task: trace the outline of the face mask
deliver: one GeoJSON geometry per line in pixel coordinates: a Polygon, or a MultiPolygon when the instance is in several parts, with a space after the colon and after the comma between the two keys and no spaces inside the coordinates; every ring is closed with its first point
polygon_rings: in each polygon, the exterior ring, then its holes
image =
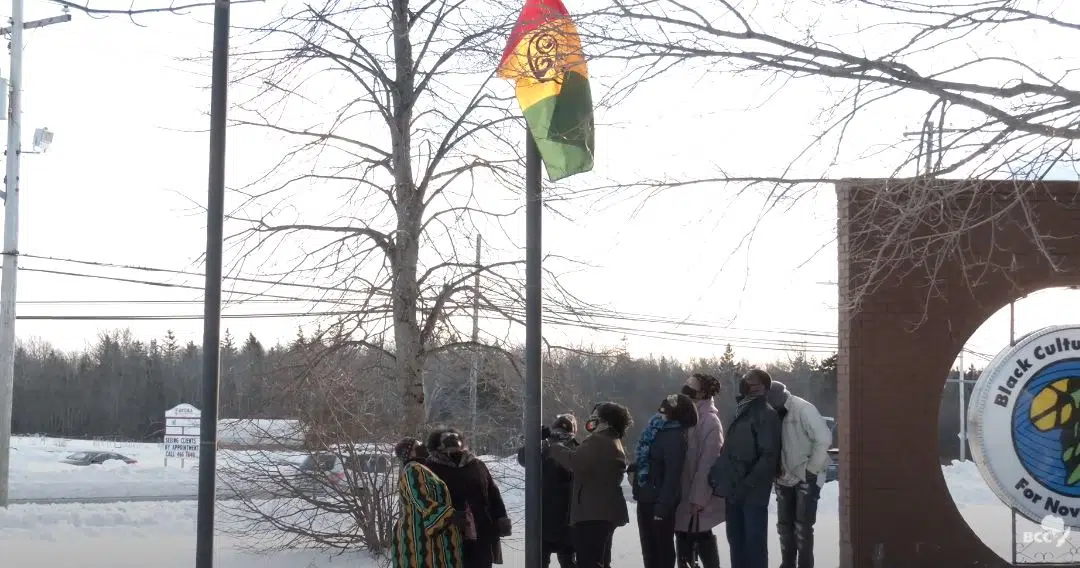
{"type": "Polygon", "coordinates": [[[691,398],[696,400],[698,397],[698,393],[694,389],[687,385],[684,385],[681,390],[681,393],[691,398]]]}
{"type": "Polygon", "coordinates": [[[585,430],[590,433],[596,430],[599,425],[599,419],[589,419],[585,424],[585,430]]]}

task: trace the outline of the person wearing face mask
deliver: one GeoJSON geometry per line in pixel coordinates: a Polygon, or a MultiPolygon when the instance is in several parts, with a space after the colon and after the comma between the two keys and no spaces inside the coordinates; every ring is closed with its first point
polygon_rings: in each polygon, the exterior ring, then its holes
{"type": "Polygon", "coordinates": [[[765,398],[773,380],[765,370],[752,369],[740,380],[736,416],[728,427],[726,440],[710,472],[710,484],[715,495],[725,498],[726,533],[729,544],[732,568],[768,568],[768,508],[774,479],[778,470],[781,450],[781,423],[776,412],[765,398]]]}
{"type": "Polygon", "coordinates": [[[824,484],[824,472],[829,461],[828,449],[832,441],[832,433],[816,407],[808,401],[790,393],[782,383],[773,380],[768,395],[768,400],[781,419],[782,444],[781,471],[775,485],[779,536],[781,552],[781,568],[814,568],[813,531],[821,488],[824,484]]]}
{"type": "Polygon", "coordinates": [[[502,551],[500,539],[511,535],[511,524],[499,489],[485,464],[468,450],[463,436],[458,430],[451,428],[438,428],[429,434],[427,442],[428,457],[424,463],[447,485],[455,509],[464,513],[466,527],[463,537],[463,568],[491,568],[493,564],[502,564],[502,551]]]}
{"type": "MultiPolygon", "coordinates": [[[[542,472],[542,546],[543,568],[549,568],[552,553],[557,557],[560,568],[575,568],[574,551],[569,517],[573,478],[571,472],[557,463],[550,456],[543,459],[542,472]]],[[[579,443],[575,438],[577,427],[577,420],[571,413],[557,416],[550,427],[544,426],[541,431],[541,439],[565,445],[573,449],[578,447],[579,443]]],[[[525,448],[521,447],[518,452],[518,461],[521,466],[525,467],[525,448]]]]}
{"type": "Polygon", "coordinates": [[[687,429],[693,427],[698,421],[697,409],[690,398],[682,394],[673,394],[663,400],[658,410],[641,433],[636,449],[635,462],[631,466],[633,495],[637,505],[637,518],[644,568],[674,568],[676,563],[675,536],[675,512],[681,497],[681,479],[687,451],[687,429]]]}
{"type": "Polygon", "coordinates": [[[698,416],[698,423],[688,431],[688,449],[682,477],[682,498],[676,512],[675,522],[677,555],[680,568],[689,568],[697,565],[695,560],[700,560],[700,568],[720,568],[719,545],[712,529],[725,521],[725,503],[723,498],[714,495],[709,484],[709,472],[719,454],[724,442],[723,430],[713,398],[722,390],[720,380],[711,374],[694,373],[685,382],[681,392],[694,401],[698,416]]]}
{"type": "Polygon", "coordinates": [[[622,440],[633,423],[629,409],[611,401],[595,405],[585,427],[589,434],[576,449],[567,445],[544,440],[542,446],[544,453],[573,474],[570,520],[573,530],[577,568],[610,568],[612,540],[615,528],[629,524],[629,513],[621,486],[628,464],[622,440]]]}
{"type": "Polygon", "coordinates": [[[416,438],[405,438],[395,446],[394,452],[401,464],[398,485],[401,512],[395,524],[390,550],[391,568],[463,568],[462,531],[465,527],[465,516],[454,509],[448,488],[423,462],[427,456],[427,451],[416,438]]]}

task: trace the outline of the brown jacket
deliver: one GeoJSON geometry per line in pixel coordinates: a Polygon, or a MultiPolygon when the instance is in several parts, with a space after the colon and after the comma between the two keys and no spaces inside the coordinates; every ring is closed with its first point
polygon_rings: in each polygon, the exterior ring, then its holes
{"type": "Polygon", "coordinates": [[[621,486],[628,462],[622,443],[612,432],[604,430],[590,435],[576,448],[572,449],[560,444],[551,444],[548,448],[549,457],[573,473],[573,481],[570,514],[570,523],[575,524],[587,521],[608,521],[620,527],[629,523],[627,504],[621,486]]]}

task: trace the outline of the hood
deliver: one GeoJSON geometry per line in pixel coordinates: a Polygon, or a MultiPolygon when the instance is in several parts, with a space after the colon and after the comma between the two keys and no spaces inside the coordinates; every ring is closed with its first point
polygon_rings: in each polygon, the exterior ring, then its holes
{"type": "Polygon", "coordinates": [[[767,400],[774,409],[784,408],[789,399],[790,394],[787,390],[785,385],[778,381],[773,381],[770,388],[766,394],[767,400]]]}

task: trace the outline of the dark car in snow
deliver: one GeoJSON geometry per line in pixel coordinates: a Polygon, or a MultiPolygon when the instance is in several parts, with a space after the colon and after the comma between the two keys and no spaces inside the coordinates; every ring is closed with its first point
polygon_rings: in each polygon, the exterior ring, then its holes
{"type": "Polygon", "coordinates": [[[84,451],[70,454],[60,462],[68,464],[79,466],[99,465],[109,461],[122,461],[127,464],[134,464],[138,462],[133,459],[114,452],[94,451],[84,451]]]}
{"type": "Polygon", "coordinates": [[[834,417],[823,417],[828,425],[833,436],[833,440],[829,452],[830,460],[826,470],[826,483],[838,480],[838,472],[839,450],[836,445],[836,423],[834,417]]]}

